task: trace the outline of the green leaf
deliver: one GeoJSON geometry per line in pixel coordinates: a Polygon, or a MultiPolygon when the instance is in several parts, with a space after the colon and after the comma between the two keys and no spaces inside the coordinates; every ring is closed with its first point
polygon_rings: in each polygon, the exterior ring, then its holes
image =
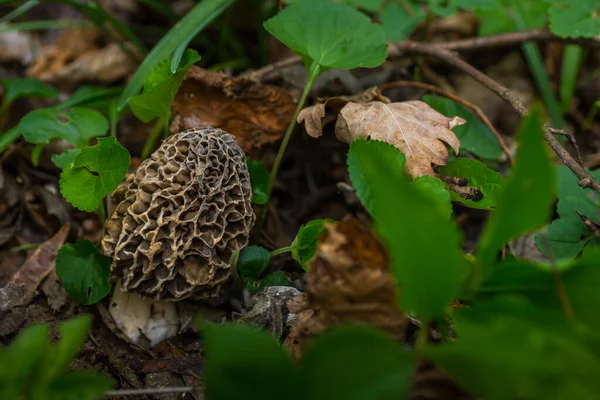
{"type": "Polygon", "coordinates": [[[552,4],[548,11],[550,23],[550,30],[555,34],[562,37],[577,38],[583,37],[588,38],[592,38],[600,35],[600,17],[599,13],[600,7],[600,0],[583,0],[579,1],[551,0],[544,0],[548,3],[552,4]]]}
{"type": "MultiPolygon", "coordinates": [[[[526,297],[537,306],[551,309],[561,312],[563,307],[558,296],[556,277],[551,266],[532,264],[522,260],[508,259],[496,265],[492,274],[481,288],[478,294],[479,301],[507,294],[515,294],[526,297]]],[[[561,280],[564,285],[565,292],[576,319],[596,329],[600,328],[600,315],[595,308],[589,304],[600,304],[600,293],[598,289],[600,285],[600,269],[597,264],[600,259],[600,248],[589,248],[581,257],[573,262],[559,264],[557,268],[561,280]]]]}
{"type": "Polygon", "coordinates": [[[398,41],[406,39],[412,34],[420,22],[425,19],[425,15],[419,3],[408,0],[402,3],[392,2],[386,5],[380,14],[380,19],[388,41],[398,41]]]}
{"type": "Polygon", "coordinates": [[[111,259],[110,258],[98,252],[91,241],[85,240],[80,240],[73,244],[66,243],[59,251],[56,258],[56,271],[58,276],[61,280],[66,291],[72,298],[82,304],[93,304],[99,301],[109,293],[111,285],[109,280],[111,259]]]}
{"type": "Polygon", "coordinates": [[[56,109],[62,110],[76,106],[84,105],[87,107],[95,109],[101,108],[105,108],[105,104],[110,101],[111,101],[124,90],[120,87],[109,88],[93,86],[80,86],[71,96],[70,98],[56,106],[56,109]],[[97,107],[102,103],[103,107],[97,107]]]}
{"type": "Polygon", "coordinates": [[[248,157],[246,158],[248,171],[250,176],[252,189],[252,202],[256,204],[265,204],[268,200],[268,194],[269,174],[266,168],[263,164],[248,157]]]}
{"type": "Polygon", "coordinates": [[[306,66],[311,70],[309,75],[318,75],[316,67],[320,65],[322,73],[325,69],[336,68],[351,69],[360,67],[373,68],[384,62],[387,56],[387,48],[385,42],[385,33],[382,27],[371,22],[367,16],[347,5],[327,2],[312,2],[292,4],[264,23],[265,29],[272,35],[303,58],[306,66]]]}
{"type": "Polygon", "coordinates": [[[88,371],[78,371],[64,374],[56,379],[48,386],[47,390],[44,394],[44,400],[100,400],[106,397],[104,393],[112,387],[113,383],[108,377],[88,371]]]}
{"type": "Polygon", "coordinates": [[[268,275],[264,278],[260,280],[248,279],[246,287],[249,292],[253,294],[259,292],[267,287],[274,286],[289,286],[289,280],[285,274],[279,270],[268,275]]]}
{"type": "Polygon", "coordinates": [[[225,400],[272,400],[287,399],[294,400],[303,398],[301,394],[304,388],[299,384],[298,371],[293,365],[289,356],[269,333],[241,324],[226,324],[222,325],[208,325],[204,327],[205,345],[206,352],[204,370],[205,394],[208,400],[214,399],[225,400]]]}
{"type": "Polygon", "coordinates": [[[292,244],[292,257],[299,263],[300,263],[304,270],[308,270],[308,262],[315,256],[320,236],[325,231],[324,222],[334,222],[333,220],[327,219],[318,219],[309,222],[306,224],[301,226],[292,244]]]}
{"type": "MultiPolygon", "coordinates": [[[[483,36],[492,35],[516,31],[512,15],[513,7],[513,0],[493,0],[494,5],[493,8],[485,9],[478,9],[475,13],[481,20],[478,30],[478,35],[483,36]]],[[[525,25],[530,29],[542,29],[546,26],[548,5],[542,1],[538,0],[518,0],[520,9],[525,25]]]]}
{"type": "Polygon", "coordinates": [[[580,330],[561,315],[544,313],[540,319],[542,312],[520,298],[497,299],[494,303],[478,305],[457,312],[453,321],[459,338],[455,343],[426,348],[425,355],[446,371],[460,385],[476,397],[494,400],[514,399],[518,398],[539,399],[594,398],[599,388],[597,377],[600,372],[600,361],[594,356],[582,338],[580,330]]]}
{"type": "Polygon", "coordinates": [[[519,129],[519,145],[516,163],[497,199],[497,206],[495,212],[490,215],[479,244],[477,255],[484,268],[489,268],[494,261],[497,253],[506,242],[522,234],[533,230],[543,225],[549,218],[554,197],[555,175],[551,162],[551,158],[543,137],[543,127],[544,117],[540,104],[535,104],[532,108],[529,115],[521,122],[519,129]]]}
{"type": "Polygon", "coordinates": [[[401,305],[403,309],[415,313],[420,319],[427,320],[443,315],[451,300],[458,294],[465,271],[465,265],[460,248],[460,235],[458,230],[440,205],[441,200],[429,194],[424,194],[420,188],[408,183],[400,168],[404,158],[396,147],[383,142],[356,140],[349,147],[348,162],[350,177],[361,201],[366,205],[375,221],[376,230],[387,245],[393,261],[394,273],[401,287],[401,305]]]}
{"type": "Polygon", "coordinates": [[[60,187],[62,195],[74,206],[84,211],[92,211],[98,208],[104,196],[115,190],[126,175],[129,166],[130,158],[128,151],[120,145],[114,137],[98,139],[98,144],[83,148],[72,163],[63,170],[60,176],[60,187]]]}
{"type": "Polygon", "coordinates": [[[67,370],[73,358],[78,354],[80,347],[84,344],[87,339],[91,320],[89,316],[83,315],[71,319],[61,323],[59,330],[60,335],[60,339],[58,343],[52,347],[51,351],[47,353],[44,362],[44,368],[41,372],[41,378],[47,382],[49,382],[57,377],[62,373],[67,370]]]}
{"type": "Polygon", "coordinates": [[[449,99],[440,96],[432,95],[425,95],[421,99],[437,111],[444,115],[457,116],[465,119],[468,123],[453,128],[453,131],[461,143],[461,150],[466,150],[478,157],[486,159],[497,159],[502,155],[503,151],[495,136],[485,124],[468,110],[449,99]]]}
{"type": "Polygon", "coordinates": [[[79,155],[82,149],[80,148],[71,149],[67,150],[60,154],[56,154],[52,155],[51,160],[58,168],[63,169],[72,164],[77,156],[79,155]]]}
{"type": "Polygon", "coordinates": [[[144,84],[144,90],[142,94],[131,98],[128,101],[130,108],[137,118],[146,123],[156,118],[164,118],[170,114],[170,108],[174,98],[182,82],[187,69],[200,59],[196,51],[187,49],[183,55],[180,66],[174,74],[170,71],[171,56],[158,64],[148,76],[144,84]]]}
{"type": "Polygon", "coordinates": [[[301,362],[302,377],[307,390],[306,398],[313,400],[343,399],[348,400],[377,399],[401,399],[406,398],[416,364],[413,355],[383,333],[371,327],[353,326],[341,326],[319,336],[311,344],[301,362]]]}
{"type": "Polygon", "coordinates": [[[270,252],[265,248],[258,246],[247,246],[240,251],[236,267],[240,275],[244,278],[258,279],[261,274],[266,268],[270,262],[271,256],[270,252]]]}
{"type": "Polygon", "coordinates": [[[197,4],[176,24],[171,29],[167,34],[163,36],[144,60],[128,83],[119,100],[118,105],[119,110],[124,109],[127,104],[129,99],[134,96],[143,85],[148,75],[160,62],[166,58],[182,43],[186,41],[188,42],[232,4],[236,0],[204,0],[197,4]]]}
{"type": "MultiPolygon", "coordinates": [[[[38,324],[22,330],[13,341],[8,348],[0,348],[0,388],[10,385],[14,385],[13,390],[20,391],[23,384],[27,384],[27,380],[37,372],[44,354],[50,346],[48,338],[48,327],[45,325],[38,324]],[[22,357],[25,353],[28,357],[22,357]]],[[[0,394],[2,393],[2,389],[0,389],[0,394]]]]}
{"type": "Polygon", "coordinates": [[[3,79],[0,79],[0,86],[4,88],[4,93],[2,105],[0,108],[0,115],[7,109],[9,105],[19,98],[26,97],[38,97],[54,99],[58,97],[58,92],[55,88],[51,87],[36,79],[28,78],[7,78],[3,79]]]}
{"type": "MultiPolygon", "coordinates": [[[[579,180],[568,167],[562,165],[556,167],[557,177],[558,212],[559,218],[552,222],[547,228],[547,232],[541,231],[536,235],[536,243],[539,250],[548,258],[568,260],[576,257],[585,246],[592,242],[597,242],[588,228],[577,214],[576,210],[596,223],[600,222],[600,197],[592,189],[584,189],[578,185],[579,180]],[[543,236],[547,234],[547,239],[543,236]]],[[[600,169],[590,173],[597,179],[600,179],[600,169]]]]}
{"type": "Polygon", "coordinates": [[[442,207],[444,213],[448,216],[452,215],[451,195],[446,186],[439,178],[427,175],[423,175],[413,180],[410,184],[411,187],[417,188],[422,191],[423,194],[427,196],[431,196],[439,200],[439,203],[442,207]]]}
{"type": "Polygon", "coordinates": [[[108,123],[105,117],[97,111],[86,108],[73,108],[68,111],[61,111],[54,109],[40,109],[30,112],[22,118],[19,124],[19,129],[27,142],[38,144],[45,144],[55,139],[64,139],[70,143],[78,147],[86,146],[91,138],[106,135],[108,128],[108,123]]]}
{"type": "Polygon", "coordinates": [[[453,191],[450,192],[452,200],[471,208],[490,210],[495,208],[498,196],[500,193],[504,183],[503,177],[498,173],[490,169],[479,161],[465,158],[457,158],[438,170],[441,174],[452,177],[458,177],[466,179],[469,185],[478,188],[484,197],[479,201],[475,201],[468,199],[462,197],[453,191]]]}

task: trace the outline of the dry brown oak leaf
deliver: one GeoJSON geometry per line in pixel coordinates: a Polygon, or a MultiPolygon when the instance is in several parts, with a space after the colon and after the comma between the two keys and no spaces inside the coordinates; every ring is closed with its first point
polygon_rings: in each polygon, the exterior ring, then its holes
{"type": "Polygon", "coordinates": [[[263,145],[279,141],[293,117],[296,105],[292,96],[282,88],[261,84],[245,78],[233,78],[221,73],[208,71],[193,65],[187,72],[183,82],[171,106],[173,121],[170,127],[172,134],[189,128],[210,126],[223,129],[236,137],[237,142],[246,155],[257,158],[256,153],[263,145]]]}
{"type": "MultiPolygon", "coordinates": [[[[424,175],[435,175],[431,164],[446,165],[449,154],[445,142],[458,154],[460,142],[451,129],[467,121],[459,117],[447,117],[441,114],[422,101],[410,101],[390,103],[385,101],[370,101],[365,103],[349,102],[340,110],[335,127],[336,137],[343,142],[350,143],[354,140],[368,138],[388,142],[396,147],[405,154],[406,158],[405,172],[413,178],[424,175]]],[[[324,109],[309,109],[302,110],[298,118],[298,122],[306,121],[306,129],[308,134],[314,137],[318,137],[322,135],[321,119],[324,115],[324,109]]]]}

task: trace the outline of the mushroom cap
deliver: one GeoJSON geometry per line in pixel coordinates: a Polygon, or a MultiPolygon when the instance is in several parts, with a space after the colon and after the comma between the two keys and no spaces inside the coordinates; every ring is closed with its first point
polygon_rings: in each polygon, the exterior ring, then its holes
{"type": "Polygon", "coordinates": [[[255,218],[251,203],[252,191],[244,153],[237,144],[234,136],[216,128],[193,128],[171,136],[147,159],[143,161],[135,173],[128,176],[125,182],[112,195],[115,208],[106,223],[102,246],[105,254],[112,258],[112,280],[122,279],[122,289],[157,299],[176,301],[186,299],[216,300],[222,297],[230,281],[230,262],[233,252],[246,246],[255,218]]]}

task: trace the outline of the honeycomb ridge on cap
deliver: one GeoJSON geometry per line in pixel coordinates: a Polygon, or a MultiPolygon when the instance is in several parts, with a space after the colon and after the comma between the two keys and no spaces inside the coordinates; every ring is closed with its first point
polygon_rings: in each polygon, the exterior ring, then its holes
{"type": "Polygon", "coordinates": [[[216,128],[192,128],[169,137],[112,195],[115,208],[106,223],[102,246],[105,254],[112,258],[112,280],[121,279],[123,291],[132,291],[161,300],[214,299],[222,296],[230,277],[230,260],[233,252],[246,246],[255,218],[251,202],[252,191],[244,153],[237,144],[234,136],[216,128]]]}

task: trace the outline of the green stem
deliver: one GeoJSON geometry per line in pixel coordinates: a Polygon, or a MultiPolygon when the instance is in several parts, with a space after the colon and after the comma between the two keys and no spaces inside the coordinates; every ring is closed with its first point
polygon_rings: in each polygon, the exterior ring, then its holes
{"type": "Polygon", "coordinates": [[[109,109],[110,131],[110,136],[115,137],[117,136],[117,130],[118,114],[116,101],[112,101],[110,104],[109,109]]]}
{"type": "Polygon", "coordinates": [[[148,157],[161,134],[163,130],[163,127],[165,123],[164,118],[159,118],[155,124],[149,136],[146,141],[142,150],[141,156],[142,160],[148,157]]]}
{"type": "Polygon", "coordinates": [[[275,250],[270,253],[270,254],[272,257],[283,253],[290,252],[294,249],[294,246],[292,245],[284,247],[275,250]]]}
{"type": "Polygon", "coordinates": [[[39,163],[39,159],[42,151],[46,144],[42,143],[38,143],[34,148],[31,154],[31,161],[34,167],[37,167],[39,163]]]}
{"type": "Polygon", "coordinates": [[[15,141],[21,136],[21,132],[19,131],[18,126],[15,126],[7,132],[1,135],[0,136],[0,153],[1,153],[11,144],[15,141]]]}
{"type": "Polygon", "coordinates": [[[293,116],[292,120],[289,125],[286,132],[277,154],[271,171],[267,193],[268,200],[270,199],[277,173],[293,131],[296,125],[298,116],[304,105],[314,81],[319,74],[320,69],[317,63],[316,66],[311,67],[306,85],[304,89],[293,116]]]}

